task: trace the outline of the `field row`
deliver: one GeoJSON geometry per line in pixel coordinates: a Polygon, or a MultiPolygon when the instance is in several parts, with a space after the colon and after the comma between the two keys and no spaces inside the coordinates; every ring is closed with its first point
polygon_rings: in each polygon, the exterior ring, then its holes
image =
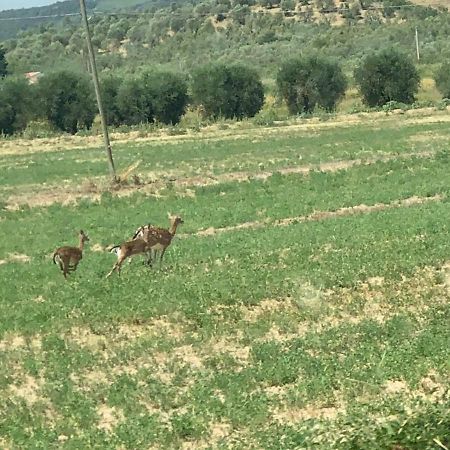
{"type": "MultiPolygon", "coordinates": [[[[393,128],[392,123],[381,129],[375,126],[360,125],[352,127],[331,127],[320,132],[314,131],[303,132],[278,129],[276,134],[268,138],[264,131],[249,130],[232,140],[204,141],[200,139],[174,143],[169,140],[151,144],[147,142],[124,144],[115,148],[116,165],[123,170],[139,161],[137,173],[144,182],[194,176],[215,176],[230,172],[248,172],[275,171],[287,167],[320,163],[326,161],[367,159],[386,154],[393,154],[431,152],[436,153],[445,149],[449,133],[447,124],[437,123],[414,125],[393,128]]],[[[105,183],[106,164],[103,152],[99,149],[61,151],[51,153],[37,153],[30,155],[13,155],[4,157],[1,164],[2,176],[0,184],[2,190],[9,187],[34,190],[47,186],[79,185],[88,179],[98,184],[105,183]]],[[[3,195],[9,192],[7,188],[3,195]]]]}

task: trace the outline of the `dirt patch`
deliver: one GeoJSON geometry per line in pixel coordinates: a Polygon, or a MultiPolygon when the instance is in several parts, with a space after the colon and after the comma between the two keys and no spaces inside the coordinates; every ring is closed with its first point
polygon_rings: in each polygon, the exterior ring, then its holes
{"type": "Polygon", "coordinates": [[[297,328],[296,332],[289,332],[291,333],[282,332],[278,326],[272,325],[268,332],[263,336],[264,337],[258,340],[263,341],[274,341],[283,343],[284,342],[300,338],[306,335],[310,330],[311,332],[311,327],[306,323],[299,324],[297,328]]]}
{"type": "Polygon", "coordinates": [[[93,351],[98,351],[103,350],[107,347],[106,337],[102,335],[95,334],[90,330],[86,328],[78,327],[72,327],[68,334],[62,337],[69,341],[74,343],[78,345],[83,348],[86,348],[93,351]]]}
{"type": "Polygon", "coordinates": [[[118,408],[114,406],[115,407],[110,407],[106,405],[100,405],[97,409],[97,414],[99,417],[99,421],[97,425],[98,428],[106,432],[111,433],[118,424],[124,420],[124,416],[122,411],[118,408]]]}
{"type": "Polygon", "coordinates": [[[304,408],[295,408],[275,409],[272,414],[272,419],[276,422],[283,424],[295,424],[301,421],[310,419],[314,419],[335,420],[339,413],[343,412],[336,408],[330,407],[315,407],[311,406],[304,408]]]}
{"type": "Polygon", "coordinates": [[[90,246],[91,251],[96,252],[104,252],[106,249],[106,247],[101,245],[102,244],[97,243],[95,244],[90,246]]]}
{"type": "Polygon", "coordinates": [[[271,313],[282,311],[292,311],[296,309],[290,299],[264,299],[256,305],[246,306],[241,306],[240,309],[244,320],[248,322],[257,322],[261,316],[271,313]]]}
{"type": "Polygon", "coordinates": [[[389,395],[409,392],[409,388],[405,381],[401,380],[389,380],[384,384],[384,389],[385,393],[389,395]]]}
{"type": "Polygon", "coordinates": [[[4,259],[0,260],[0,265],[17,262],[22,263],[27,263],[31,261],[31,257],[27,256],[29,255],[14,253],[10,253],[6,259],[4,259]]]}
{"type": "Polygon", "coordinates": [[[13,396],[21,398],[30,406],[43,399],[40,395],[40,392],[42,384],[42,380],[37,380],[33,377],[26,375],[24,380],[21,384],[17,385],[10,385],[10,391],[13,396]]]}
{"type": "Polygon", "coordinates": [[[186,345],[176,348],[172,353],[173,357],[178,360],[182,360],[183,364],[190,366],[193,370],[200,370],[204,368],[203,364],[202,359],[198,354],[193,348],[192,345],[186,345]]]}
{"type": "Polygon", "coordinates": [[[209,354],[225,354],[233,357],[237,363],[243,366],[247,366],[250,356],[250,346],[241,346],[236,342],[226,339],[222,338],[205,345],[210,348],[209,354]]]}
{"type": "Polygon", "coordinates": [[[175,323],[168,320],[167,316],[161,316],[161,317],[153,319],[148,322],[145,322],[141,324],[121,324],[118,331],[120,337],[129,340],[134,340],[146,336],[150,337],[155,336],[164,336],[175,340],[179,340],[183,337],[184,331],[184,325],[180,322],[175,323]]]}
{"type": "Polygon", "coordinates": [[[11,333],[6,336],[3,340],[0,340],[0,351],[14,351],[18,349],[23,348],[26,346],[26,341],[24,337],[18,334],[11,333]]]}

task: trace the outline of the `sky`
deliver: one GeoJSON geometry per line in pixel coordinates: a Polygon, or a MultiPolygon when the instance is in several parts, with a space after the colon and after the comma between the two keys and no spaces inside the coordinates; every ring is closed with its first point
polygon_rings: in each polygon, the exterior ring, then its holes
{"type": "Polygon", "coordinates": [[[51,4],[56,2],[58,0],[0,0],[0,11],[8,9],[12,9],[27,8],[37,6],[42,6],[51,4]]]}

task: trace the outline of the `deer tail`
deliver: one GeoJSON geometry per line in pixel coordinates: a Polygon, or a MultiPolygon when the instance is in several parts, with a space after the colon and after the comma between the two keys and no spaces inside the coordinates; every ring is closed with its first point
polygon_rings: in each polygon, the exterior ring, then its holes
{"type": "Polygon", "coordinates": [[[120,245],[117,245],[113,247],[108,251],[117,255],[119,250],[120,250],[120,245]]]}

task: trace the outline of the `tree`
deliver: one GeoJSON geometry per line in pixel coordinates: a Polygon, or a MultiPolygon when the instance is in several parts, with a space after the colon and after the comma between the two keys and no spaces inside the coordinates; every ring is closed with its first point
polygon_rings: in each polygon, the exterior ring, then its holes
{"type": "Polygon", "coordinates": [[[25,128],[32,115],[31,89],[28,83],[25,79],[19,78],[6,77],[0,80],[0,133],[5,134],[12,134],[25,128]]]}
{"type": "Polygon", "coordinates": [[[187,84],[181,76],[170,72],[150,72],[143,75],[143,83],[148,91],[153,108],[155,119],[165,124],[177,124],[180,120],[185,111],[188,101],[187,84]]]}
{"type": "Polygon", "coordinates": [[[442,94],[443,98],[450,98],[450,62],[446,62],[440,66],[434,75],[435,82],[438,89],[441,94],[442,94]]]}
{"type": "Polygon", "coordinates": [[[206,114],[216,118],[222,116],[226,118],[234,118],[241,119],[244,117],[253,117],[261,108],[264,102],[264,92],[262,83],[256,71],[245,66],[239,65],[226,66],[221,64],[213,64],[199,69],[192,75],[192,97],[195,103],[203,106],[206,114]]]}
{"type": "Polygon", "coordinates": [[[85,127],[89,129],[92,125],[96,114],[96,105],[93,90],[87,77],[82,75],[67,71],[60,71],[47,74],[40,79],[38,87],[42,105],[42,115],[47,118],[49,122],[61,130],[73,134],[77,132],[80,127],[85,127]]]}
{"type": "Polygon", "coordinates": [[[338,101],[344,96],[347,85],[347,82],[341,68],[336,62],[319,57],[303,57],[289,60],[283,64],[278,73],[276,82],[279,93],[286,101],[290,114],[311,113],[315,108],[318,105],[330,111],[334,109],[338,101]]]}
{"type": "Polygon", "coordinates": [[[108,75],[102,77],[100,81],[100,87],[106,118],[107,124],[116,126],[121,124],[123,119],[119,109],[117,99],[119,90],[123,80],[116,76],[108,74],[108,75]]]}
{"type": "Polygon", "coordinates": [[[8,64],[6,60],[6,50],[2,47],[0,45],[0,78],[2,78],[6,76],[8,72],[7,68],[8,64]]]}
{"type": "Polygon", "coordinates": [[[153,122],[154,118],[154,110],[147,91],[141,80],[137,77],[126,79],[121,85],[118,91],[117,98],[117,108],[124,124],[130,125],[142,123],[153,122]]]}
{"type": "Polygon", "coordinates": [[[409,104],[415,101],[415,95],[418,91],[420,82],[420,77],[416,68],[410,58],[404,54],[394,49],[389,49],[367,56],[362,62],[360,66],[355,69],[354,76],[356,82],[363,97],[364,102],[371,107],[383,105],[390,101],[395,101],[409,104]]]}

